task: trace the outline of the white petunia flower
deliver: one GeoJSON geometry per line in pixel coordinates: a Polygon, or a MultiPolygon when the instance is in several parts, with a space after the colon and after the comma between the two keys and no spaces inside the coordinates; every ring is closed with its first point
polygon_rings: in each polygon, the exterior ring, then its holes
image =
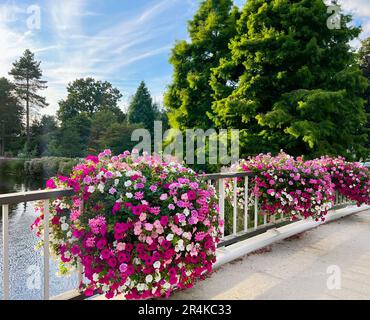
{"type": "Polygon", "coordinates": [[[171,286],[172,285],[168,282],[167,282],[163,284],[163,288],[165,289],[169,289],[171,286]]]}
{"type": "Polygon", "coordinates": [[[102,193],[104,193],[104,189],[105,185],[101,183],[98,185],[99,192],[100,191],[102,193]]]}
{"type": "Polygon", "coordinates": [[[127,182],[126,180],[124,184],[125,186],[126,187],[130,187],[132,185],[132,181],[131,180],[127,180],[127,182]]]}
{"type": "Polygon", "coordinates": [[[137,290],[140,291],[146,290],[145,289],[145,284],[141,283],[140,282],[137,286],[137,290]]]}

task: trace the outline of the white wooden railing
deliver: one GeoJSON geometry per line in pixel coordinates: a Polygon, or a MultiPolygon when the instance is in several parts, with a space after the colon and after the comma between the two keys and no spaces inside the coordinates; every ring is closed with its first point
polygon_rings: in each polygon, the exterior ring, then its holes
{"type": "MultiPolygon", "coordinates": [[[[25,202],[38,201],[42,200],[44,208],[44,217],[45,221],[49,221],[49,202],[52,198],[73,196],[73,191],[70,189],[55,189],[53,190],[45,190],[15,193],[6,194],[0,195],[0,204],[2,207],[2,234],[3,246],[2,250],[3,256],[3,299],[8,301],[10,289],[9,273],[9,205],[25,202]]],[[[45,222],[44,229],[44,237],[43,256],[44,264],[43,277],[44,281],[43,290],[43,296],[45,300],[50,300],[49,285],[50,274],[49,256],[50,258],[49,249],[49,224],[45,222]]]]}
{"type": "MultiPolygon", "coordinates": [[[[257,197],[251,206],[249,200],[250,191],[249,184],[251,174],[244,173],[227,173],[211,174],[204,176],[208,183],[214,185],[218,191],[219,204],[221,217],[225,220],[227,229],[223,230],[221,242],[219,246],[224,247],[236,242],[249,238],[267,231],[272,228],[289,223],[288,217],[282,214],[279,216],[274,215],[272,216],[263,215],[263,218],[259,213],[259,206],[257,197]],[[242,179],[244,183],[244,202],[242,211],[240,208],[237,191],[238,179],[242,179]],[[225,179],[233,182],[233,191],[232,200],[225,197],[225,179]]],[[[9,278],[9,205],[34,201],[43,201],[44,209],[44,217],[45,221],[49,221],[49,200],[61,197],[69,197],[74,194],[72,189],[56,189],[54,190],[44,190],[7,194],[0,195],[0,204],[2,207],[3,266],[2,270],[3,284],[3,299],[6,300],[10,299],[9,290],[10,283],[9,278]]],[[[43,297],[46,301],[50,299],[49,282],[49,256],[49,224],[45,222],[43,254],[44,266],[43,275],[44,279],[43,284],[43,297]]],[[[346,206],[349,202],[338,194],[335,201],[335,206],[346,206]]],[[[79,273],[79,281],[82,281],[82,271],[80,268],[79,273]]],[[[70,298],[74,296],[68,295],[70,298]]]]}

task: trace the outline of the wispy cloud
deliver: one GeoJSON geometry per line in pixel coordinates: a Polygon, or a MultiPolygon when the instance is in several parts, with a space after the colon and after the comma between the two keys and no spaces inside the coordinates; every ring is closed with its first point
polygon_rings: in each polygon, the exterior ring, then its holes
{"type": "MultiPolygon", "coordinates": [[[[42,12],[41,30],[28,30],[26,23],[28,5],[34,4],[34,0],[9,0],[0,4],[0,76],[6,76],[13,62],[28,48],[35,52],[37,59],[42,61],[42,68],[49,87],[45,92],[50,106],[45,112],[54,113],[57,107],[57,102],[65,97],[67,84],[77,78],[91,76],[98,79],[110,81],[122,91],[125,96],[121,105],[125,106],[141,80],[146,80],[156,101],[162,102],[162,94],[171,77],[171,67],[168,62],[170,50],[176,39],[187,39],[186,22],[196,10],[200,1],[192,0],[151,0],[119,1],[109,0],[104,2],[96,0],[37,0],[42,12]]],[[[340,0],[345,10],[353,13],[357,23],[362,23],[364,31],[362,37],[370,36],[370,0],[340,0]]],[[[234,0],[238,6],[242,6],[246,0],[234,0]]]]}
{"type": "MultiPolygon", "coordinates": [[[[54,89],[54,96],[57,91],[61,92],[63,87],[68,83],[79,77],[93,76],[99,79],[109,79],[112,74],[119,72],[125,74],[123,69],[131,64],[169,51],[172,43],[163,44],[154,40],[171,29],[174,25],[161,25],[159,15],[173,6],[178,0],[164,0],[149,4],[143,11],[133,14],[130,19],[116,22],[101,29],[93,34],[84,21],[85,17],[93,15],[92,11],[87,15],[83,13],[88,10],[86,0],[70,0],[62,5],[54,1],[48,3],[53,23],[53,35],[55,46],[58,50],[56,62],[46,68],[45,73],[48,78],[50,86],[60,87],[58,91],[54,89]]],[[[100,19],[104,20],[103,16],[96,18],[99,25],[100,19]]],[[[55,106],[55,96],[48,99],[54,99],[55,106]]]]}

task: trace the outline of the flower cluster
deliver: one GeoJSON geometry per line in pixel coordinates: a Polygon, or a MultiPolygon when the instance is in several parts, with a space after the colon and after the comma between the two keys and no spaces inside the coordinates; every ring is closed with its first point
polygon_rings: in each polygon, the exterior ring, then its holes
{"type": "Polygon", "coordinates": [[[331,158],[326,156],[312,161],[309,163],[314,163],[319,165],[326,169],[330,173],[332,181],[335,186],[335,190],[350,200],[356,202],[358,206],[365,204],[370,205],[370,172],[368,168],[356,162],[348,162],[343,158],[331,158]]]}
{"type": "MultiPolygon", "coordinates": [[[[302,157],[294,158],[282,152],[278,156],[274,157],[269,154],[263,154],[243,160],[231,167],[231,171],[243,171],[251,173],[249,184],[251,189],[249,199],[252,204],[257,196],[262,213],[271,214],[281,213],[288,214],[293,221],[299,217],[304,218],[312,217],[317,221],[323,219],[335,202],[335,190],[350,200],[356,201],[358,205],[364,204],[370,204],[370,173],[368,169],[359,163],[346,162],[343,158],[335,158],[325,157],[309,161],[303,161],[302,157]]],[[[239,178],[237,190],[240,205],[244,204],[244,186],[239,178]]],[[[235,188],[232,183],[227,182],[227,192],[230,198],[235,188]]]]}
{"type": "MultiPolygon", "coordinates": [[[[260,211],[264,214],[287,214],[294,220],[300,217],[306,218],[311,217],[316,220],[323,219],[331,207],[334,199],[334,186],[331,181],[330,175],[320,165],[316,164],[309,165],[300,158],[295,159],[287,154],[281,153],[278,156],[274,157],[269,154],[263,154],[243,160],[232,167],[232,171],[243,171],[251,173],[251,177],[249,183],[251,189],[249,199],[252,204],[257,196],[260,206],[260,211]]],[[[244,187],[238,185],[238,192],[241,196],[241,201],[243,204],[244,187]]],[[[233,184],[228,184],[227,189],[229,194],[233,192],[233,184]]]]}
{"type": "MultiPolygon", "coordinates": [[[[86,295],[90,296],[96,292],[105,294],[108,299],[123,293],[127,299],[143,299],[155,297],[168,297],[173,290],[191,287],[197,279],[202,279],[206,273],[211,272],[215,257],[216,246],[220,235],[219,229],[223,222],[219,220],[218,210],[214,188],[191,170],[174,160],[162,161],[159,157],[146,155],[135,158],[128,152],[113,157],[107,149],[97,157],[89,155],[83,163],[76,166],[70,177],[56,177],[47,182],[47,188],[71,187],[76,194],[71,198],[61,198],[53,201],[50,207],[50,240],[52,252],[61,260],[61,272],[66,273],[81,263],[87,283],[80,284],[86,295]]],[[[42,207],[38,207],[40,214],[32,226],[40,237],[43,233],[45,220],[42,207]]]]}

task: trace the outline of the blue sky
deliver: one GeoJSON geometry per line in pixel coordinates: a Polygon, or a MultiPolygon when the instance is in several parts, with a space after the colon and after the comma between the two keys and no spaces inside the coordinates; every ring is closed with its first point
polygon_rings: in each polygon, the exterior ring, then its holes
{"type": "MultiPolygon", "coordinates": [[[[66,96],[66,85],[77,78],[91,76],[98,79],[109,81],[123,93],[122,108],[124,108],[141,80],[145,80],[155,100],[161,102],[164,91],[171,78],[172,67],[168,62],[170,51],[176,40],[187,39],[187,21],[194,15],[200,0],[60,0],[0,0],[0,76],[6,76],[13,61],[19,57],[26,48],[31,49],[42,62],[42,68],[49,87],[44,93],[50,105],[43,113],[54,114],[57,108],[57,102],[66,96]],[[41,12],[40,28],[29,29],[27,22],[32,13],[27,13],[31,5],[37,5],[41,12]]],[[[362,23],[364,30],[363,36],[370,36],[370,0],[341,0],[345,10],[353,13],[357,23],[362,23]]],[[[235,4],[241,6],[245,0],[235,0],[235,4]]],[[[354,46],[358,45],[355,41],[354,46]]]]}

